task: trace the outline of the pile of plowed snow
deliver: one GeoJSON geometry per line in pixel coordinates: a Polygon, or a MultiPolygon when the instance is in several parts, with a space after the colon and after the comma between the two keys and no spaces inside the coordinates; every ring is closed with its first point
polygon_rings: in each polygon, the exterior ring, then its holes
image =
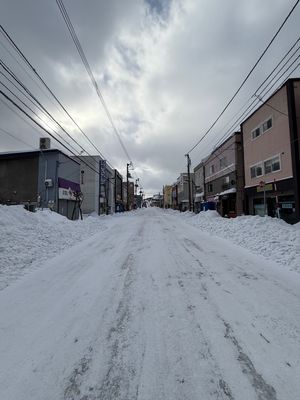
{"type": "Polygon", "coordinates": [[[196,215],[192,213],[181,213],[182,217],[195,226],[214,235],[224,238],[236,244],[248,249],[254,253],[262,255],[268,259],[284,265],[292,270],[300,272],[300,223],[291,225],[282,220],[276,218],[255,216],[243,216],[231,219],[223,218],[215,211],[205,211],[196,215]]]}
{"type": "Polygon", "coordinates": [[[105,229],[104,219],[97,217],[88,217],[83,220],[71,221],[64,217],[47,209],[43,211],[39,210],[33,213],[25,210],[23,206],[6,206],[0,205],[0,290],[8,285],[10,282],[30,269],[36,267],[43,261],[54,256],[69,247],[90,236],[100,230],[105,229]]]}

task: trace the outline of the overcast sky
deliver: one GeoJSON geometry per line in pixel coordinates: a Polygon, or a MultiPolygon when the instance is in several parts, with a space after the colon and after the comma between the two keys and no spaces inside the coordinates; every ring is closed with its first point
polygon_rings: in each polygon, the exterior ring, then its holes
{"type": "MultiPolygon", "coordinates": [[[[64,3],[111,114],[147,194],[161,191],[164,184],[172,184],[185,168],[185,154],[198,141],[226,104],[256,61],[294,4],[294,0],[65,0],[64,3]]],[[[91,84],[57,6],[55,0],[0,0],[0,22],[85,132],[112,164],[124,174],[128,160],[117,139],[91,84]]],[[[200,162],[226,132],[226,125],[234,113],[243,106],[259,85],[299,36],[300,24],[300,6],[298,6],[286,25],[231,107],[205,140],[190,154],[194,166],[200,162]]],[[[16,136],[28,145],[16,140],[0,131],[0,151],[23,150],[38,146],[39,133],[0,102],[0,127],[16,136]]],[[[16,56],[6,40],[0,34],[0,55],[5,61],[50,111],[81,144],[89,153],[94,154],[94,150],[70,121],[36,85],[12,56],[7,51],[16,56]]],[[[300,76],[299,68],[292,76],[300,76]]],[[[0,74],[0,81],[6,81],[0,74]]]]}

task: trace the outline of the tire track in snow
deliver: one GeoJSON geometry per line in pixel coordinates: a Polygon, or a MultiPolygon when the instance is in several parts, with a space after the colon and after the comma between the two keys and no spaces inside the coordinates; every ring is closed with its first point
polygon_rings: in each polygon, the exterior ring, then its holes
{"type": "MultiPolygon", "coordinates": [[[[207,388],[207,398],[230,400],[234,400],[234,396],[231,389],[223,376],[215,358],[212,353],[210,344],[201,326],[196,317],[195,308],[189,294],[191,287],[191,283],[196,281],[200,282],[198,293],[206,304],[208,299],[207,294],[207,288],[203,278],[207,276],[207,271],[199,259],[195,259],[187,246],[194,244],[191,240],[186,238],[182,241],[177,238],[173,233],[171,244],[170,239],[166,234],[165,242],[168,247],[168,251],[173,262],[176,267],[174,276],[174,271],[169,270],[169,283],[166,285],[170,286],[170,281],[175,280],[182,294],[186,308],[186,313],[188,317],[191,332],[197,331],[193,339],[197,341],[197,346],[195,343],[195,348],[198,348],[199,357],[197,369],[210,379],[200,375],[199,379],[204,381],[207,388]],[[178,249],[183,248],[190,255],[191,261],[187,266],[186,262],[186,258],[182,258],[179,250],[174,255],[174,248],[178,249]],[[203,370],[203,364],[206,364],[205,374],[203,370]],[[174,240],[176,244],[174,247],[174,240]]],[[[197,245],[196,247],[198,251],[203,251],[201,247],[197,245]]],[[[180,357],[185,358],[184,353],[180,357]]]]}
{"type": "Polygon", "coordinates": [[[238,360],[241,365],[243,373],[247,375],[252,383],[253,388],[254,388],[259,400],[277,400],[277,396],[275,390],[271,385],[267,384],[262,375],[257,372],[251,360],[245,352],[239,342],[234,335],[230,324],[223,320],[224,325],[226,329],[225,338],[228,338],[233,344],[238,352],[238,360]]]}
{"type": "MultiPolygon", "coordinates": [[[[251,383],[256,393],[258,400],[277,400],[276,390],[269,384],[265,381],[262,375],[257,372],[255,368],[253,363],[249,357],[244,351],[242,347],[234,335],[232,328],[228,322],[227,322],[221,317],[216,308],[216,315],[223,323],[226,329],[224,337],[231,340],[238,353],[237,359],[241,366],[243,374],[247,376],[251,383]]],[[[203,252],[203,249],[196,243],[192,240],[184,238],[184,247],[187,252],[199,263],[199,260],[193,254],[190,250],[190,246],[198,251],[203,252]]],[[[239,277],[247,279],[257,280],[258,278],[255,276],[246,272],[239,267],[239,277]]],[[[202,263],[200,263],[201,266],[206,269],[206,276],[208,276],[219,286],[221,286],[220,282],[217,282],[214,277],[202,263]]],[[[228,388],[226,383],[221,378],[220,385],[226,394],[228,393],[228,388]]],[[[228,398],[232,398],[231,391],[228,398]]]]}
{"type": "MultiPolygon", "coordinates": [[[[144,354],[144,349],[140,359],[136,359],[131,356],[129,349],[134,340],[135,333],[131,329],[133,307],[132,302],[134,291],[134,285],[138,274],[135,253],[141,251],[140,245],[143,237],[144,229],[143,224],[136,233],[128,239],[128,246],[132,250],[125,258],[119,268],[121,274],[119,276],[124,276],[122,287],[115,313],[114,320],[110,322],[104,320],[103,323],[109,326],[105,341],[109,354],[106,370],[103,377],[95,381],[95,366],[99,360],[99,354],[97,354],[97,340],[88,348],[85,354],[76,365],[68,379],[68,383],[64,391],[64,400],[97,400],[95,399],[108,400],[126,398],[134,400],[138,398],[139,384],[139,377],[141,373],[144,354]]],[[[109,310],[105,310],[108,314],[106,319],[111,317],[109,310]]],[[[114,288],[112,289],[117,295],[118,290],[114,288]]]]}
{"type": "Polygon", "coordinates": [[[110,330],[107,338],[107,342],[111,349],[111,352],[109,364],[106,374],[99,388],[96,389],[98,398],[103,400],[125,398],[129,398],[128,396],[130,392],[130,384],[137,373],[135,367],[126,363],[123,358],[123,351],[128,345],[127,331],[131,316],[130,303],[130,299],[132,295],[131,291],[134,278],[134,272],[133,268],[134,262],[134,256],[130,253],[120,269],[127,271],[124,283],[123,292],[116,313],[116,320],[114,325],[110,330]]]}

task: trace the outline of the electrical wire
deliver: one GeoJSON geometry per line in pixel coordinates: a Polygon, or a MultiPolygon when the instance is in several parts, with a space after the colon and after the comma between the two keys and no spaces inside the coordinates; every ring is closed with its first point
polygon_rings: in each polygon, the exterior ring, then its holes
{"type": "MultiPolygon", "coordinates": [[[[233,101],[236,97],[251,75],[263,57],[271,46],[274,41],[296,8],[300,0],[297,0],[296,2],[274,35],[269,43],[253,66],[248,73],[238,88],[215,120],[205,133],[187,153],[189,153],[193,151],[203,140],[210,132],[220,119],[233,101]]],[[[56,1],[60,1],[62,0],[58,0],[56,1]]]]}
{"type": "Polygon", "coordinates": [[[18,141],[23,144],[33,149],[35,149],[35,147],[24,141],[13,134],[5,129],[0,127],[0,131],[16,140],[17,141],[18,141]]]}
{"type": "MultiPolygon", "coordinates": [[[[30,91],[15,75],[1,60],[0,64],[10,75],[23,89],[27,93],[32,97],[30,99],[27,95],[26,98],[32,102],[32,104],[37,105],[40,110],[47,116],[55,122],[67,135],[73,142],[81,148],[83,152],[87,153],[97,164],[98,160],[93,156],[92,156],[73,138],[57,121],[45,108],[36,98],[30,91]],[[33,103],[32,98],[34,101],[33,103]]],[[[66,140],[43,120],[25,103],[14,93],[2,82],[0,82],[8,91],[12,94],[28,109],[41,120],[43,124],[44,124],[58,135],[60,139],[66,142],[66,140]]],[[[76,152],[77,150],[72,145],[68,143],[69,146],[76,152]]],[[[20,92],[25,95],[22,91],[20,92]]]]}
{"type": "Polygon", "coordinates": [[[0,89],[0,94],[7,100],[11,103],[24,114],[41,129],[44,131],[55,140],[64,148],[70,152],[84,164],[91,169],[96,173],[99,174],[99,172],[93,168],[84,160],[79,156],[68,148],[62,141],[58,139],[50,132],[38,122],[30,115],[20,106],[13,100],[8,96],[1,90],[0,89]]]}
{"type": "Polygon", "coordinates": [[[82,129],[71,115],[66,108],[50,88],[45,81],[33,66],[28,59],[14,41],[1,24],[0,26],[0,31],[7,40],[15,50],[19,56],[20,56],[28,67],[35,75],[59,105],[61,108],[71,120],[85,138],[92,146],[102,158],[106,160],[109,165],[114,169],[108,160],[96,146],[82,129]]]}
{"type": "Polygon", "coordinates": [[[115,124],[102,94],[89,64],[82,47],[66,9],[62,1],[63,0],[56,0],[56,2],[64,20],[73,41],[81,59],[88,74],[99,99],[103,107],[114,132],[117,137],[122,148],[127,158],[133,166],[131,158],[123,142],[120,134],[115,124]]]}
{"type": "MultiPolygon", "coordinates": [[[[267,81],[273,74],[279,66],[288,55],[298,42],[299,42],[300,38],[298,38],[294,44],[282,58],[263,82],[262,82],[248,101],[255,96],[255,98],[247,108],[235,121],[225,133],[218,141],[214,146],[215,149],[223,141],[231,135],[234,130],[238,128],[240,123],[248,118],[255,109],[261,100],[261,96],[265,97],[274,87],[296,62],[299,58],[299,56],[292,62],[274,82],[273,81],[292,58],[299,50],[299,46],[297,49],[292,55],[282,66],[276,73],[271,80],[259,93],[259,96],[257,93],[267,81]],[[267,87],[273,82],[270,88],[266,91],[267,87]],[[258,100],[258,95],[260,98],[258,100]]],[[[298,67],[297,65],[285,78],[285,82],[298,67]]],[[[279,85],[282,85],[282,81],[279,85]]]]}

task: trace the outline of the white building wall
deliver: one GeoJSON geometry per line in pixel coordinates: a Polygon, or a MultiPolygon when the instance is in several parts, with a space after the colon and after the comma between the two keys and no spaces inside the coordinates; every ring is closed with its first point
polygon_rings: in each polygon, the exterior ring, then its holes
{"type": "MultiPolygon", "coordinates": [[[[99,206],[99,175],[94,171],[82,162],[81,161],[80,171],[84,171],[83,178],[81,173],[81,188],[84,198],[82,205],[83,214],[84,213],[88,214],[94,212],[98,213],[99,206]]],[[[99,171],[99,162],[102,158],[99,156],[80,156],[81,160],[82,159],[94,169],[94,170],[99,171]]]]}

